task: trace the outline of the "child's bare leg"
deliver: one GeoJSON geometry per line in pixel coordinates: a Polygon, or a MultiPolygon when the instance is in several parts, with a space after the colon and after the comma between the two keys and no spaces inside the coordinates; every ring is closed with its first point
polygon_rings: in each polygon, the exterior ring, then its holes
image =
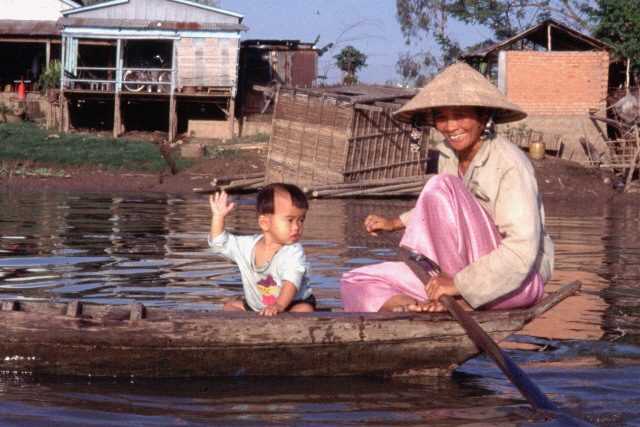
{"type": "Polygon", "coordinates": [[[314,308],[311,304],[305,303],[300,303],[293,306],[290,310],[290,312],[315,312],[314,308]]]}
{"type": "Polygon", "coordinates": [[[244,307],[244,304],[242,300],[233,300],[226,302],[223,307],[223,311],[246,311],[244,307]]]}

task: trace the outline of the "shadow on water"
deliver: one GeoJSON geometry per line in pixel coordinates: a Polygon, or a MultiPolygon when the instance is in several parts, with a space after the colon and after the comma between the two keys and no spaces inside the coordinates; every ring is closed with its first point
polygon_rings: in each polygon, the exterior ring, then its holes
{"type": "MultiPolygon", "coordinates": [[[[50,424],[207,424],[214,420],[222,424],[423,424],[454,425],[480,423],[501,424],[539,422],[519,393],[487,357],[482,355],[462,365],[452,377],[364,378],[269,378],[161,380],[46,377],[5,373],[0,377],[0,423],[5,424],[35,423],[50,424]]],[[[226,300],[242,295],[240,276],[234,265],[209,254],[205,240],[210,224],[210,211],[205,197],[146,194],[74,194],[43,192],[0,192],[0,299],[29,298],[127,304],[135,300],[151,306],[168,306],[218,310],[226,300]]],[[[546,289],[550,292],[575,279],[582,279],[584,288],[502,344],[511,357],[564,412],[598,425],[640,425],[640,326],[638,273],[640,261],[640,210],[632,205],[590,206],[587,210],[559,203],[546,205],[548,231],[556,245],[555,274],[546,289]]],[[[412,207],[412,200],[312,200],[302,240],[313,271],[312,286],[320,304],[339,308],[339,281],[343,272],[369,263],[397,259],[384,241],[370,237],[362,230],[362,215],[372,212],[393,216],[412,207]]],[[[243,195],[227,224],[231,232],[244,235],[257,232],[252,198],[243,195]]]]}

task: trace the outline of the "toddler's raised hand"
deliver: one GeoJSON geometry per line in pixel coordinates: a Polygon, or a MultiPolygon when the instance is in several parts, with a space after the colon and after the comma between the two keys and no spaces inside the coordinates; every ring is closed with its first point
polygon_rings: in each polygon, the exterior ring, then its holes
{"type": "Polygon", "coordinates": [[[216,216],[224,218],[234,207],[236,203],[228,203],[228,194],[224,191],[216,192],[215,195],[211,195],[209,199],[212,213],[214,217],[216,216]]]}

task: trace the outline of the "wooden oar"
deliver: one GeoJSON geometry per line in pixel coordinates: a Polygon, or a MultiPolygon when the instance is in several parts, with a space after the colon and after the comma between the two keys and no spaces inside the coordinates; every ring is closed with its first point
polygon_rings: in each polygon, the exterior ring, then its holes
{"type": "MultiPolygon", "coordinates": [[[[439,300],[460,324],[475,344],[485,352],[504,373],[536,411],[548,413],[562,421],[564,425],[590,425],[582,421],[569,416],[560,411],[557,407],[519,367],[516,363],[503,352],[494,341],[450,295],[442,295],[439,300]]],[[[400,258],[425,285],[431,278],[425,268],[412,254],[408,249],[399,246],[385,231],[377,232],[393,247],[400,258]]],[[[434,271],[440,271],[439,266],[434,261],[422,256],[431,266],[434,271]]]]}

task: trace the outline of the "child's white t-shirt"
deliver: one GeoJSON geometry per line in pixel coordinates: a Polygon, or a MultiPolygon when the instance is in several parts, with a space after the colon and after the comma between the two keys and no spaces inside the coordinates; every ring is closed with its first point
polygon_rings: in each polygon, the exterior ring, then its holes
{"type": "Polygon", "coordinates": [[[213,252],[233,261],[237,264],[241,274],[244,292],[248,304],[255,312],[274,303],[279,295],[284,280],[290,281],[298,290],[294,297],[293,301],[304,300],[311,296],[312,291],[309,283],[310,273],[310,265],[307,261],[302,245],[298,242],[288,245],[284,245],[274,256],[271,261],[259,266],[255,266],[254,247],[263,235],[237,236],[225,231],[211,241],[210,236],[206,239],[213,252]]]}

